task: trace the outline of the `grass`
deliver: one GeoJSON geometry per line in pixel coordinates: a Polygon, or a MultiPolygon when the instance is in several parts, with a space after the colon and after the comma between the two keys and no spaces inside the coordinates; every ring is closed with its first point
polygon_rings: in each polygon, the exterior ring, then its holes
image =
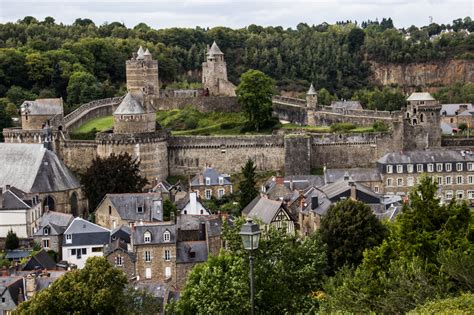
{"type": "Polygon", "coordinates": [[[113,116],[106,116],[104,117],[99,117],[91,120],[81,126],[72,133],[74,133],[78,134],[91,132],[94,129],[98,132],[104,131],[108,129],[112,129],[113,127],[114,119],[113,121],[113,116]]]}

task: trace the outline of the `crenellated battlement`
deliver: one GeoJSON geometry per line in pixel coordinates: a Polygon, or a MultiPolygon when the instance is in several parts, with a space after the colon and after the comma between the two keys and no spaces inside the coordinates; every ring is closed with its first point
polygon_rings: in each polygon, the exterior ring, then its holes
{"type": "Polygon", "coordinates": [[[158,130],[153,132],[139,133],[129,133],[125,134],[109,133],[97,133],[95,142],[100,145],[110,144],[123,145],[131,145],[139,143],[153,143],[166,141],[170,137],[170,132],[167,130],[158,130]]]}

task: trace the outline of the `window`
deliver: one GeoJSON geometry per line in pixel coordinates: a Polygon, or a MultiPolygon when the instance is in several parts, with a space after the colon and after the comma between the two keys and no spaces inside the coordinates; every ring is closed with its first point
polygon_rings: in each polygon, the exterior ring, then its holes
{"type": "Polygon", "coordinates": [[[164,257],[165,261],[170,261],[171,259],[171,255],[170,250],[165,250],[164,253],[164,257]]]}
{"type": "Polygon", "coordinates": [[[474,184],[474,176],[473,175],[469,175],[468,178],[468,184],[474,184]]]}
{"type": "Polygon", "coordinates": [[[442,176],[438,176],[437,178],[437,182],[439,186],[443,185],[443,177],[442,176]]]}
{"type": "Polygon", "coordinates": [[[87,253],[87,248],[82,248],[81,250],[83,255],[86,255],[87,253]]]}
{"type": "Polygon", "coordinates": [[[137,213],[143,213],[144,211],[143,206],[137,206],[137,213]]]}
{"type": "Polygon", "coordinates": [[[403,186],[403,178],[397,178],[397,186],[403,186]]]}
{"type": "Polygon", "coordinates": [[[467,163],[467,170],[470,171],[474,171],[474,163],[467,163]]]}
{"type": "Polygon", "coordinates": [[[422,173],[423,171],[423,164],[417,164],[417,171],[418,173],[422,173]]]}
{"type": "Polygon", "coordinates": [[[387,186],[391,187],[392,185],[393,187],[393,179],[391,178],[387,178],[387,186]]]}
{"type": "Polygon", "coordinates": [[[151,279],[152,275],[151,268],[146,268],[145,271],[145,278],[147,279],[151,279]]]}
{"type": "Polygon", "coordinates": [[[171,276],[171,267],[166,267],[165,270],[165,278],[170,278],[171,276]]]}
{"type": "Polygon", "coordinates": [[[391,173],[393,173],[393,166],[391,165],[387,165],[386,168],[386,172],[390,174],[391,173]]]}
{"type": "Polygon", "coordinates": [[[145,262],[151,262],[151,252],[149,251],[145,251],[145,256],[144,258],[145,262]]]}
{"type": "Polygon", "coordinates": [[[463,169],[463,164],[461,163],[457,163],[456,166],[456,170],[458,171],[462,171],[463,169]]]}
{"type": "Polygon", "coordinates": [[[208,177],[206,177],[205,181],[206,179],[206,185],[211,185],[211,179],[208,177]]]}
{"type": "Polygon", "coordinates": [[[450,163],[445,163],[445,168],[446,172],[451,172],[452,170],[452,164],[450,163]]]}
{"type": "Polygon", "coordinates": [[[429,172],[433,172],[434,170],[434,165],[432,163],[428,163],[430,164],[427,164],[427,171],[429,172]]]}
{"type": "Polygon", "coordinates": [[[49,227],[44,227],[43,232],[43,233],[45,236],[49,235],[49,227]]]}
{"type": "Polygon", "coordinates": [[[410,186],[414,186],[414,178],[412,177],[408,177],[407,180],[407,186],[412,187],[410,186]]]}
{"type": "Polygon", "coordinates": [[[170,241],[170,237],[171,235],[169,231],[165,231],[163,235],[163,239],[165,242],[169,242],[170,241]]]}
{"type": "Polygon", "coordinates": [[[451,194],[453,194],[452,191],[446,191],[445,194],[445,198],[448,199],[452,199],[453,195],[451,194]]]}
{"type": "Polygon", "coordinates": [[[108,208],[109,212],[109,215],[113,214],[112,213],[112,208],[109,204],[108,208]]]}
{"type": "Polygon", "coordinates": [[[379,193],[379,187],[378,186],[374,186],[374,191],[375,193],[379,193]]]}
{"type": "Polygon", "coordinates": [[[441,163],[437,163],[436,166],[436,171],[438,172],[442,172],[443,170],[443,164],[441,163]]]}
{"type": "Polygon", "coordinates": [[[218,197],[219,199],[223,197],[225,192],[224,189],[219,189],[218,192],[218,197]]]}
{"type": "Polygon", "coordinates": [[[66,234],[66,244],[71,244],[72,242],[72,235],[70,234],[66,234]]]}
{"type": "Polygon", "coordinates": [[[456,176],[456,184],[463,184],[463,176],[456,176]]]}
{"type": "Polygon", "coordinates": [[[463,190],[460,190],[456,191],[456,198],[459,199],[463,199],[464,197],[464,192],[463,190]]]}
{"type": "Polygon", "coordinates": [[[1,300],[2,303],[5,303],[6,302],[6,298],[2,297],[1,300]]]}
{"type": "Polygon", "coordinates": [[[212,194],[212,190],[208,189],[205,190],[205,195],[206,199],[211,199],[212,194]]]}
{"type": "Polygon", "coordinates": [[[224,184],[224,180],[223,177],[219,177],[219,185],[223,185],[224,184]]]}
{"type": "Polygon", "coordinates": [[[450,176],[446,176],[445,180],[445,184],[448,185],[452,185],[452,177],[450,176]]]}
{"type": "Polygon", "coordinates": [[[469,190],[471,191],[467,191],[468,200],[469,199],[474,199],[474,190],[469,190]]]}
{"type": "Polygon", "coordinates": [[[49,243],[50,245],[49,240],[50,239],[43,239],[43,247],[45,248],[49,248],[49,243]]]}
{"type": "Polygon", "coordinates": [[[115,266],[120,267],[124,266],[123,265],[123,258],[122,256],[119,256],[115,257],[115,266]]]}
{"type": "Polygon", "coordinates": [[[396,170],[397,168],[397,173],[403,173],[403,165],[397,165],[396,170]]]}
{"type": "Polygon", "coordinates": [[[408,164],[407,167],[407,172],[409,173],[413,173],[413,164],[408,164]]]}
{"type": "Polygon", "coordinates": [[[148,231],[147,230],[144,234],[144,243],[150,243],[151,241],[151,233],[148,231]]]}
{"type": "Polygon", "coordinates": [[[103,248],[101,247],[93,247],[92,250],[92,252],[97,252],[95,253],[99,252],[102,252],[103,250],[103,248]]]}

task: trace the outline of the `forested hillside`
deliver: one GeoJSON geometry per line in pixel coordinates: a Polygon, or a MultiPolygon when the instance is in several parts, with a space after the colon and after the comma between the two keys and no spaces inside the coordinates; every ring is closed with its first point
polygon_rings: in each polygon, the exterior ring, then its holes
{"type": "Polygon", "coordinates": [[[171,84],[182,86],[200,81],[199,73],[206,46],[216,40],[225,55],[230,80],[237,84],[241,74],[249,69],[258,69],[275,79],[280,90],[305,91],[311,81],[318,89],[325,88],[334,96],[349,99],[357,90],[366,89],[372,90],[370,62],[407,64],[413,62],[442,61],[448,59],[474,59],[474,22],[469,18],[455,20],[451,25],[432,24],[421,28],[413,27],[401,30],[395,29],[391,19],[364,22],[360,25],[349,21],[330,25],[325,23],[312,26],[302,23],[295,29],[284,29],[280,27],[264,27],[252,25],[242,29],[232,29],[224,27],[187,29],[183,28],[153,29],[143,23],[129,28],[118,22],[96,26],[90,19],[78,19],[71,25],[57,24],[51,16],[39,21],[32,17],[27,17],[15,23],[0,24],[0,97],[4,106],[9,102],[18,106],[25,98],[62,96],[70,107],[95,99],[124,93],[125,71],[125,62],[140,45],[146,46],[159,62],[160,79],[164,86],[171,84]]]}

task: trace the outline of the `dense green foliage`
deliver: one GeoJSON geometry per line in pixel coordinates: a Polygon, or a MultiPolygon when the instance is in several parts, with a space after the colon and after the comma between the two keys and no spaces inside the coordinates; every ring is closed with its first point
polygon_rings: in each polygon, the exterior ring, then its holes
{"type": "Polygon", "coordinates": [[[146,293],[127,288],[127,279],[125,274],[120,270],[113,267],[104,257],[93,257],[88,259],[84,268],[79,270],[70,271],[57,280],[49,287],[42,290],[29,300],[20,304],[14,314],[144,314],[153,310],[159,310],[160,306],[153,298],[146,293]]]}
{"type": "Polygon", "coordinates": [[[474,269],[472,249],[473,236],[471,214],[466,204],[454,201],[448,204],[440,204],[437,194],[437,185],[429,177],[425,177],[409,196],[409,203],[397,217],[394,224],[389,225],[390,231],[388,237],[378,246],[366,251],[362,263],[355,269],[344,268],[326,283],[325,287],[328,297],[321,306],[324,311],[334,311],[392,313],[406,312],[431,299],[456,295],[465,290],[472,290],[474,269]]]}
{"type": "MultiPolygon", "coordinates": [[[[325,247],[317,233],[303,240],[272,228],[267,232],[265,237],[260,240],[259,248],[254,251],[255,261],[255,292],[256,314],[277,314],[288,313],[292,314],[298,311],[307,310],[311,305],[311,293],[319,288],[321,284],[326,265],[325,247]]],[[[178,301],[170,307],[171,313],[184,314],[246,314],[250,311],[248,253],[243,249],[240,237],[238,233],[243,220],[239,220],[232,229],[226,228],[224,234],[225,239],[228,243],[230,250],[221,252],[218,257],[210,257],[209,261],[194,268],[178,301]]]]}
{"type": "Polygon", "coordinates": [[[249,70],[242,74],[240,83],[236,89],[236,93],[238,101],[241,106],[242,110],[247,116],[249,127],[257,131],[261,129],[269,123],[272,117],[272,98],[275,93],[274,81],[262,72],[257,70],[249,70]]]}
{"type": "Polygon", "coordinates": [[[176,206],[171,200],[167,199],[163,202],[163,220],[165,221],[169,221],[173,215],[175,218],[177,213],[177,208],[176,206]]]}
{"type": "Polygon", "coordinates": [[[357,91],[352,97],[353,100],[357,100],[361,103],[364,108],[374,110],[379,110],[392,111],[399,110],[406,105],[406,97],[399,89],[393,90],[387,87],[386,87],[381,90],[377,88],[373,90],[369,90],[365,89],[357,91]]]}
{"type": "Polygon", "coordinates": [[[118,155],[112,154],[108,157],[104,158],[98,157],[93,160],[91,165],[81,177],[81,183],[84,187],[85,196],[88,198],[90,211],[94,210],[107,193],[126,193],[141,192],[143,188],[147,183],[146,178],[142,177],[140,173],[139,166],[140,162],[133,158],[127,153],[118,155]]]}
{"type": "MultiPolygon", "coordinates": [[[[6,99],[0,99],[0,130],[3,130],[3,128],[11,127],[12,125],[12,121],[11,116],[7,111],[6,109],[8,105],[8,101],[7,103],[6,99]]],[[[0,133],[0,141],[3,141],[3,134],[0,133]]]]}
{"type": "Polygon", "coordinates": [[[8,250],[13,250],[19,248],[19,239],[15,232],[14,232],[11,230],[9,230],[6,237],[5,244],[5,249],[8,250]]]}
{"type": "MultiPolygon", "coordinates": [[[[97,27],[90,19],[77,19],[72,25],[56,24],[53,18],[47,16],[42,22],[30,16],[13,23],[0,24],[0,97],[6,96],[18,107],[21,101],[12,95],[22,91],[41,97],[62,96],[71,110],[76,105],[95,97],[106,97],[123,94],[125,77],[125,62],[140,44],[149,49],[160,65],[160,79],[166,84],[178,82],[172,86],[192,86],[200,79],[195,75],[187,75],[188,71],[200,69],[206,45],[216,40],[226,57],[229,79],[238,84],[240,75],[249,69],[257,69],[276,79],[279,89],[305,91],[311,81],[319,89],[323,88],[340,98],[349,99],[354,91],[370,87],[369,76],[369,61],[404,63],[442,60],[446,58],[473,58],[474,43],[473,22],[469,17],[453,21],[452,25],[439,25],[434,23],[421,28],[395,29],[391,20],[361,22],[362,28],[349,21],[332,25],[325,23],[318,25],[298,24],[297,29],[251,25],[242,29],[232,29],[224,27],[185,29],[187,28],[153,29],[142,22],[131,29],[119,22],[106,23],[97,27]],[[472,31],[469,36],[465,30],[472,31]],[[451,31],[442,34],[445,29],[451,31]]],[[[322,93],[323,104],[328,101],[327,93],[322,93]]]]}
{"type": "Polygon", "coordinates": [[[434,96],[442,103],[474,103],[474,83],[472,82],[464,85],[460,83],[455,83],[450,86],[445,87],[441,88],[438,92],[434,93],[434,96]]]}
{"type": "Polygon", "coordinates": [[[251,159],[248,159],[246,163],[242,168],[241,172],[243,176],[243,180],[240,183],[240,187],[239,191],[240,195],[240,199],[239,201],[241,209],[245,208],[258,194],[258,191],[256,187],[255,176],[255,171],[256,167],[251,159]]]}
{"type": "Polygon", "coordinates": [[[433,314],[456,315],[466,315],[474,313],[474,293],[466,293],[456,297],[435,300],[428,302],[416,308],[412,311],[408,313],[409,315],[424,314],[433,314]]]}
{"type": "Polygon", "coordinates": [[[321,226],[320,231],[323,241],[327,244],[329,272],[332,274],[344,265],[357,266],[362,260],[364,250],[380,244],[385,236],[387,230],[376,217],[368,206],[361,202],[349,199],[337,203],[331,206],[326,214],[321,221],[321,226]]]}

